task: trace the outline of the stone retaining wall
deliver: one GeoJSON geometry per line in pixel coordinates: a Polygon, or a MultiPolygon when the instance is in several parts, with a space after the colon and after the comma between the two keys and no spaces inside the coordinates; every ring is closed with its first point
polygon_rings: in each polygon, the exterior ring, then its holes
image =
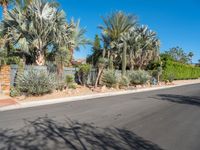
{"type": "Polygon", "coordinates": [[[2,94],[9,95],[10,93],[10,81],[11,83],[10,78],[11,71],[10,66],[4,65],[6,66],[1,66],[0,69],[0,93],[2,94]]]}

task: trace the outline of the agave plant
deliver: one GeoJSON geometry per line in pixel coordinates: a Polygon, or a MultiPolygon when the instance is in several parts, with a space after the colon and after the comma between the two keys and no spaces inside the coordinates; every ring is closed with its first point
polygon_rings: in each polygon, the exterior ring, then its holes
{"type": "Polygon", "coordinates": [[[63,10],[59,11],[58,8],[53,5],[49,2],[42,0],[33,0],[28,6],[26,12],[18,5],[6,14],[5,18],[2,22],[1,27],[2,35],[17,48],[28,53],[35,53],[35,63],[38,65],[44,65],[45,61],[45,53],[48,47],[55,45],[63,46],[65,44],[69,41],[69,34],[66,30],[66,24],[65,14],[63,10]]]}

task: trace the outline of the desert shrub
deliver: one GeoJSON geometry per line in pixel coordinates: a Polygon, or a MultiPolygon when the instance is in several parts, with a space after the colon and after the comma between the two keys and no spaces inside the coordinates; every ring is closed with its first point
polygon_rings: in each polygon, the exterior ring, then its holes
{"type": "Polygon", "coordinates": [[[177,62],[171,61],[167,60],[169,61],[164,62],[163,69],[164,70],[162,74],[162,79],[164,80],[168,80],[169,76],[173,75],[175,80],[190,79],[196,79],[200,77],[200,67],[196,67],[191,65],[184,64],[177,62]]]}
{"type": "Polygon", "coordinates": [[[13,97],[20,96],[21,94],[20,90],[16,87],[12,86],[10,89],[10,96],[13,97]]]}
{"type": "Polygon", "coordinates": [[[87,84],[88,76],[90,72],[90,65],[88,64],[82,64],[77,68],[79,68],[78,72],[77,76],[78,74],[78,79],[81,85],[86,85],[87,84]]]}
{"type": "Polygon", "coordinates": [[[72,75],[66,75],[66,77],[65,81],[67,85],[67,87],[72,89],[76,89],[76,84],[74,80],[74,76],[72,75]]]}
{"type": "Polygon", "coordinates": [[[72,75],[66,75],[65,80],[66,84],[68,85],[74,83],[74,76],[72,75]]]}
{"type": "Polygon", "coordinates": [[[107,70],[103,73],[102,80],[103,85],[106,85],[108,87],[112,87],[117,84],[117,78],[114,70],[107,70]]]}
{"type": "Polygon", "coordinates": [[[56,90],[63,91],[66,87],[65,81],[61,78],[59,80],[58,78],[54,84],[56,90]]]}
{"type": "Polygon", "coordinates": [[[76,83],[71,83],[73,84],[69,84],[68,87],[70,89],[76,89],[77,85],[76,83]]]}
{"type": "Polygon", "coordinates": [[[46,71],[38,71],[32,68],[31,68],[18,78],[17,83],[20,92],[21,92],[25,93],[29,95],[42,95],[46,93],[50,93],[54,90],[56,85],[55,81],[55,75],[47,73],[46,71]]]}
{"type": "Polygon", "coordinates": [[[119,83],[120,88],[121,87],[125,87],[129,86],[130,82],[130,79],[126,76],[122,76],[121,78],[120,76],[119,83]]]}
{"type": "Polygon", "coordinates": [[[148,72],[143,70],[135,70],[137,71],[132,71],[128,73],[129,75],[130,83],[134,85],[144,84],[147,83],[147,82],[150,78],[150,76],[148,72]]]}
{"type": "Polygon", "coordinates": [[[173,82],[175,78],[174,74],[168,74],[167,79],[170,83],[173,82]]]}

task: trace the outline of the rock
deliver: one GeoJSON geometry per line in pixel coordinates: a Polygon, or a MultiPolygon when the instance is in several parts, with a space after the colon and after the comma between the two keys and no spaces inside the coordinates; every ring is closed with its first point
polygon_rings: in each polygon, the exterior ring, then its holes
{"type": "Polygon", "coordinates": [[[107,89],[108,88],[104,85],[101,89],[102,92],[105,92],[107,89]]]}

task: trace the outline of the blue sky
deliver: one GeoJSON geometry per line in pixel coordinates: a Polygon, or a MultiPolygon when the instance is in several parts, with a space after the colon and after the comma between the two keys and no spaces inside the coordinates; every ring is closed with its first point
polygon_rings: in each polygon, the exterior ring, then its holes
{"type": "MultiPolygon", "coordinates": [[[[93,39],[95,34],[101,31],[96,27],[102,23],[101,16],[107,15],[112,12],[118,10],[122,10],[127,13],[132,13],[138,16],[139,22],[142,24],[148,25],[151,29],[156,31],[161,41],[161,51],[167,50],[172,47],[177,46],[181,47],[187,51],[192,51],[195,55],[193,61],[196,62],[200,57],[200,13],[199,8],[200,4],[199,0],[58,0],[61,4],[62,10],[63,8],[66,12],[68,18],[73,17],[76,19],[80,18],[82,26],[87,28],[87,32],[86,36],[93,39]]],[[[91,51],[89,47],[85,48],[81,48],[81,51],[75,53],[75,58],[81,58],[86,57],[91,51]]]]}
{"type": "MultiPolygon", "coordinates": [[[[61,8],[65,10],[67,16],[67,20],[74,16],[74,19],[81,19],[81,26],[87,28],[87,32],[86,36],[91,39],[94,39],[95,34],[100,34],[100,30],[96,27],[102,23],[101,16],[105,16],[114,11],[121,10],[127,13],[135,14],[138,18],[140,24],[144,24],[149,26],[152,30],[156,31],[161,41],[161,51],[167,50],[172,47],[179,46],[183,48],[187,52],[191,51],[195,54],[193,62],[197,62],[198,59],[200,59],[200,10],[199,12],[200,0],[56,0],[61,4],[61,8]]],[[[75,58],[83,58],[87,56],[91,51],[91,47],[86,47],[75,53],[75,58]]]]}

